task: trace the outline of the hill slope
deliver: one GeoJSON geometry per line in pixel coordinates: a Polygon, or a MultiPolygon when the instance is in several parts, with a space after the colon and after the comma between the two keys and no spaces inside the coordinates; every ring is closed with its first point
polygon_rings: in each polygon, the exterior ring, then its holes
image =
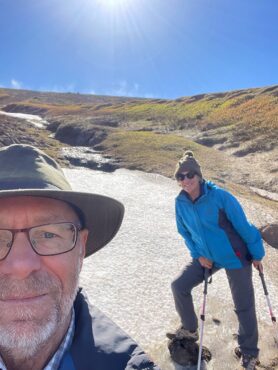
{"type": "Polygon", "coordinates": [[[50,93],[19,90],[0,89],[0,104],[5,111],[39,114],[50,122],[49,129],[53,131],[55,138],[71,145],[87,145],[101,150],[117,159],[121,166],[160,173],[171,177],[176,162],[184,148],[193,149],[203,165],[206,176],[220,182],[242,184],[264,189],[273,192],[277,192],[278,151],[277,147],[278,131],[278,85],[269,87],[241,90],[212,94],[204,94],[172,100],[146,99],[73,94],[50,93]]]}

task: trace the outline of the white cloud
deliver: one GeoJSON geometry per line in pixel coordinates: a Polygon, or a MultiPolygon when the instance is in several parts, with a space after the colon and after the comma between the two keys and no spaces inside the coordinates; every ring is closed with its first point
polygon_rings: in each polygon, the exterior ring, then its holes
{"type": "Polygon", "coordinates": [[[22,89],[22,83],[19,81],[13,78],[12,80],[11,78],[11,87],[15,89],[22,89]]]}
{"type": "Polygon", "coordinates": [[[71,92],[75,93],[76,92],[75,85],[72,83],[69,84],[64,86],[60,85],[46,86],[40,88],[39,91],[46,91],[51,92],[64,93],[71,92]]]}
{"type": "Polygon", "coordinates": [[[124,80],[117,83],[113,88],[106,91],[105,95],[117,96],[130,97],[138,97],[154,99],[157,98],[153,93],[141,93],[140,90],[140,86],[138,83],[128,84],[128,82],[124,80]]]}
{"type": "Polygon", "coordinates": [[[118,96],[135,97],[139,95],[139,85],[138,83],[134,83],[131,85],[129,85],[127,81],[120,81],[116,86],[106,92],[107,95],[118,96]]]}

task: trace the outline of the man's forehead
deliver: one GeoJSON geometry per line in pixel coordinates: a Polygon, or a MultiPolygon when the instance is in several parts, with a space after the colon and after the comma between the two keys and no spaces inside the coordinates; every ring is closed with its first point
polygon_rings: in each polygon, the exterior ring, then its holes
{"type": "Polygon", "coordinates": [[[32,213],[39,219],[43,221],[57,220],[63,215],[76,216],[76,213],[72,207],[66,202],[51,198],[30,196],[18,196],[14,197],[0,198],[0,214],[14,213],[21,212],[32,213]]]}

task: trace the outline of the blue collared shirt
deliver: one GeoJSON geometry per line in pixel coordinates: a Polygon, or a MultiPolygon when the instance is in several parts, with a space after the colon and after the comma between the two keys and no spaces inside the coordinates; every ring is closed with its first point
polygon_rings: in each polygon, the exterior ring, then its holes
{"type": "MultiPolygon", "coordinates": [[[[73,339],[75,328],[75,314],[74,309],[72,310],[71,321],[69,327],[65,336],[59,347],[43,370],[58,370],[58,369],[63,357],[68,349],[70,348],[73,339]]],[[[0,370],[8,370],[5,365],[0,355],[0,370]]]]}

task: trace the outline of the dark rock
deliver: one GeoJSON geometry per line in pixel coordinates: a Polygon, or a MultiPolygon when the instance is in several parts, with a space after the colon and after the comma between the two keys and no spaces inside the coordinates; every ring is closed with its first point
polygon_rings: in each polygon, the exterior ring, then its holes
{"type": "Polygon", "coordinates": [[[222,144],[226,142],[227,138],[225,137],[202,137],[195,140],[195,141],[200,144],[210,147],[211,147],[217,144],[222,144]]]}
{"type": "Polygon", "coordinates": [[[105,150],[105,147],[103,145],[99,144],[98,144],[94,146],[94,150],[101,151],[105,150]]]}
{"type": "Polygon", "coordinates": [[[133,131],[144,132],[150,132],[154,130],[152,127],[144,127],[142,128],[136,129],[133,131]]]}
{"type": "MultiPolygon", "coordinates": [[[[190,366],[197,365],[198,362],[199,346],[197,343],[187,338],[179,339],[175,338],[170,339],[168,343],[168,347],[172,360],[180,365],[185,366],[190,366]]],[[[203,346],[202,349],[202,354],[201,359],[209,363],[212,357],[211,353],[207,348],[203,346]]]]}
{"type": "Polygon", "coordinates": [[[107,135],[106,131],[104,129],[96,127],[91,127],[80,125],[68,124],[64,124],[64,123],[59,125],[55,134],[55,138],[61,141],[70,145],[77,146],[93,146],[100,143],[107,135]]]}
{"type": "MultiPolygon", "coordinates": [[[[91,160],[89,160],[85,165],[87,167],[91,169],[98,170],[106,172],[112,172],[119,168],[119,166],[115,163],[111,163],[107,162],[105,163],[101,163],[91,160]]],[[[84,164],[82,165],[84,166],[84,164]]]]}
{"type": "Polygon", "coordinates": [[[14,113],[21,113],[37,115],[44,115],[46,112],[47,114],[47,109],[38,107],[39,106],[25,105],[21,103],[17,103],[19,104],[9,104],[2,108],[3,111],[14,113]]]}
{"type": "Polygon", "coordinates": [[[113,127],[118,127],[120,122],[119,119],[115,118],[111,116],[101,116],[99,117],[95,117],[91,118],[88,120],[86,121],[88,122],[95,125],[113,127]]]}
{"type": "Polygon", "coordinates": [[[62,122],[56,121],[54,121],[48,120],[49,124],[48,123],[47,129],[53,132],[56,132],[57,129],[61,123],[62,122]]]}
{"type": "Polygon", "coordinates": [[[268,224],[270,225],[266,225],[260,228],[260,230],[262,237],[268,244],[274,248],[278,249],[278,224],[268,224]]]}
{"type": "Polygon", "coordinates": [[[238,148],[240,145],[240,143],[235,141],[236,142],[227,142],[222,145],[219,148],[218,146],[218,150],[225,150],[231,148],[238,148]]]}

